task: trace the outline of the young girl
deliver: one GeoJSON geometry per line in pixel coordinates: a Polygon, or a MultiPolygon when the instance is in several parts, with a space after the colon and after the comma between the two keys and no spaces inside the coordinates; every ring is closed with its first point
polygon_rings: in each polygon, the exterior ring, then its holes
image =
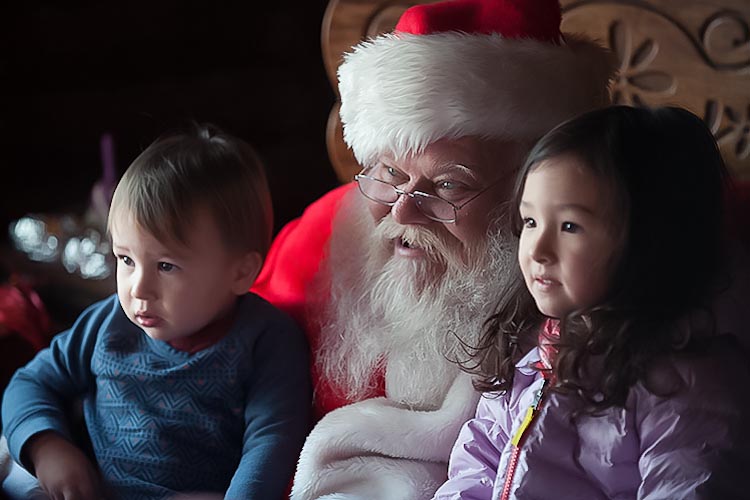
{"type": "Polygon", "coordinates": [[[512,228],[519,237],[519,267],[488,326],[482,342],[463,367],[480,375],[477,388],[488,393],[480,400],[475,418],[465,424],[450,457],[449,480],[437,491],[435,499],[470,499],[738,498],[747,493],[745,477],[750,469],[748,366],[733,332],[718,331],[710,303],[730,280],[723,267],[723,193],[728,186],[727,175],[713,136],[700,119],[678,108],[646,109],[614,107],[585,114],[552,130],[533,148],[514,188],[512,228]]]}

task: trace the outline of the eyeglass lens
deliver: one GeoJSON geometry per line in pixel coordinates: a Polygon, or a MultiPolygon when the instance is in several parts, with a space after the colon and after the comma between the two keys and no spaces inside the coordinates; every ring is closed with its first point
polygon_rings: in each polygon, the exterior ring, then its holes
{"type": "MultiPolygon", "coordinates": [[[[413,198],[420,211],[430,218],[436,220],[447,222],[454,221],[456,215],[453,206],[448,202],[437,197],[425,193],[416,192],[405,194],[413,198]]],[[[366,176],[360,175],[357,179],[360,189],[365,196],[375,201],[389,205],[393,205],[398,199],[402,192],[392,185],[382,180],[370,178],[366,176]]]]}

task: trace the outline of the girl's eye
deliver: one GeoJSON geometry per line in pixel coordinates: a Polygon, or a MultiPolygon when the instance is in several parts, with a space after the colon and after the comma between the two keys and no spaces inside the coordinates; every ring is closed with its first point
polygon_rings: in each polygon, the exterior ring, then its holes
{"type": "Polygon", "coordinates": [[[578,232],[580,228],[581,227],[572,222],[563,222],[561,226],[561,229],[563,232],[574,233],[578,232]]]}
{"type": "Polygon", "coordinates": [[[536,223],[534,219],[532,218],[528,218],[528,217],[522,219],[524,228],[534,228],[536,227],[536,223]]]}
{"type": "Polygon", "coordinates": [[[173,271],[176,267],[176,266],[170,263],[166,262],[159,262],[158,266],[159,270],[165,272],[169,272],[173,271]]]}

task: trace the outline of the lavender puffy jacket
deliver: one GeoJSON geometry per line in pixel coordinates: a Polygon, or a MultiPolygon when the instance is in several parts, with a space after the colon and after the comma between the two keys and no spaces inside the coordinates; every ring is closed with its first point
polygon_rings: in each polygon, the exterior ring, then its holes
{"type": "MultiPolygon", "coordinates": [[[[510,499],[729,499],[750,498],[750,369],[739,348],[725,337],[717,337],[708,355],[699,359],[674,358],[661,364],[653,373],[654,381],[674,381],[676,376],[684,382],[685,389],[667,398],[654,395],[639,383],[631,389],[625,408],[611,408],[598,417],[586,415],[571,419],[574,397],[551,393],[533,424],[523,445],[511,490],[510,499]]],[[[435,495],[435,499],[500,499],[511,448],[509,441],[542,383],[540,374],[527,366],[539,360],[538,349],[533,349],[518,363],[512,391],[506,396],[484,395],[478,405],[475,418],[465,424],[451,454],[448,480],[435,495]]]]}

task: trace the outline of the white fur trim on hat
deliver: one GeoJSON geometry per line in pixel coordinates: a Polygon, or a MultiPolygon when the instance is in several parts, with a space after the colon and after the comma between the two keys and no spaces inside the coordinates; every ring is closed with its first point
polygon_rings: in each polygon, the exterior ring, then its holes
{"type": "Polygon", "coordinates": [[[362,165],[372,165],[384,152],[400,157],[419,152],[438,139],[471,136],[511,139],[535,140],[557,124],[580,113],[604,105],[609,102],[608,84],[614,73],[614,61],[611,53],[599,45],[579,37],[568,37],[565,43],[558,45],[532,39],[508,39],[496,34],[468,34],[460,32],[445,32],[426,35],[399,33],[386,34],[360,44],[347,54],[338,71],[344,139],[362,165]]]}

